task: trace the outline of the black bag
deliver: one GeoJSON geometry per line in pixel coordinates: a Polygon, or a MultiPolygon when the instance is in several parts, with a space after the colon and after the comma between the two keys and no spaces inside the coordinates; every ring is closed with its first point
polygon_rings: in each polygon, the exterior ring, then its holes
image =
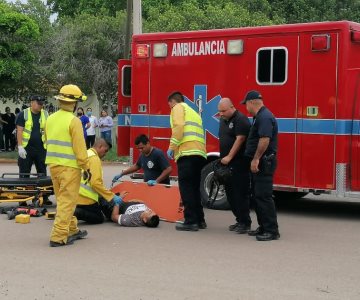
{"type": "Polygon", "coordinates": [[[224,165],[222,164],[220,159],[218,160],[216,160],[213,165],[214,175],[214,180],[216,180],[218,184],[222,185],[227,183],[231,177],[232,176],[232,172],[230,167],[228,165],[224,165]]]}
{"type": "Polygon", "coordinates": [[[231,177],[232,175],[231,169],[229,166],[225,165],[222,164],[220,159],[219,159],[213,162],[213,179],[211,185],[209,196],[207,203],[207,208],[212,208],[214,203],[216,199],[221,185],[222,185],[226,184],[231,177]],[[216,187],[215,195],[213,195],[214,190],[216,187]]]}

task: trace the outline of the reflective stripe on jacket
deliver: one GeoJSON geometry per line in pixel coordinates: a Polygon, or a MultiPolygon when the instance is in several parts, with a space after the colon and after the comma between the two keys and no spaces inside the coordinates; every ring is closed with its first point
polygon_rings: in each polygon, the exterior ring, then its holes
{"type": "MultiPolygon", "coordinates": [[[[79,192],[80,195],[91,199],[97,202],[98,202],[98,195],[92,188],[89,181],[85,184],[85,181],[82,177],[81,180],[79,192]]],[[[87,152],[89,158],[93,156],[97,156],[97,153],[93,152],[95,151],[91,149],[88,149],[87,152]]],[[[101,174],[101,176],[102,178],[103,174],[101,174]]],[[[101,168],[101,173],[102,173],[102,169],[101,168]]]]}
{"type": "Polygon", "coordinates": [[[72,119],[76,117],[70,112],[61,109],[50,116],[47,121],[46,128],[47,147],[46,164],[52,164],[66,166],[70,167],[79,168],[75,154],[73,148],[72,140],[69,129],[72,119]]]}
{"type": "MultiPolygon", "coordinates": [[[[181,140],[178,140],[174,137],[171,138],[170,143],[174,144],[180,148],[183,144],[190,142],[197,142],[201,144],[201,145],[205,145],[205,133],[202,124],[202,120],[199,114],[195,111],[188,105],[182,102],[183,103],[178,103],[184,108],[184,120],[183,125],[184,123],[183,134],[181,140]]],[[[183,149],[177,152],[175,156],[175,160],[182,156],[197,155],[202,156],[206,158],[206,154],[203,148],[205,147],[201,147],[198,149],[194,148],[188,149],[183,149]]],[[[173,120],[171,116],[170,120],[171,128],[173,128],[173,120]]],[[[182,148],[187,148],[186,146],[182,148]]]]}
{"type": "MultiPolygon", "coordinates": [[[[28,108],[24,110],[24,112],[25,126],[23,130],[22,137],[22,146],[25,148],[30,140],[31,134],[33,127],[33,122],[31,110],[32,109],[28,108]]],[[[45,110],[41,109],[39,123],[40,123],[40,127],[41,139],[42,140],[44,149],[46,149],[45,136],[45,127],[46,121],[48,117],[48,113],[45,110]]]]}

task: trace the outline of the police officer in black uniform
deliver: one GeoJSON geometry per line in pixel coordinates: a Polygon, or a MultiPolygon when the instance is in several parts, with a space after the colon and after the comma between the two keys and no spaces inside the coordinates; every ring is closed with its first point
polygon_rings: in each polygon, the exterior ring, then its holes
{"type": "Polygon", "coordinates": [[[232,172],[232,176],[225,185],[226,195],[232,211],[236,219],[236,223],[229,226],[229,230],[242,234],[246,233],[250,230],[251,222],[249,207],[249,195],[250,179],[249,164],[250,160],[244,156],[245,144],[251,126],[247,117],[236,109],[229,98],[222,98],[218,105],[218,110],[220,117],[219,138],[221,163],[229,166],[232,172]]]}
{"type": "Polygon", "coordinates": [[[273,188],[273,177],[277,163],[276,157],[278,142],[278,127],[277,122],[273,114],[264,106],[261,94],[254,90],[247,93],[244,100],[241,103],[246,105],[248,112],[253,116],[253,120],[248,139],[246,144],[245,155],[251,159],[251,163],[250,168],[252,175],[254,187],[255,206],[259,227],[255,230],[247,233],[252,236],[256,236],[257,241],[265,241],[276,240],[280,238],[278,227],[276,209],[272,196],[273,188]]]}

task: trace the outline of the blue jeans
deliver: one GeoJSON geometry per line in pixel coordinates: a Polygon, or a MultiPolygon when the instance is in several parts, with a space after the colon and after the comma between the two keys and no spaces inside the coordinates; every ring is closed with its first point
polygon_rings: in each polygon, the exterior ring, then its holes
{"type": "Polygon", "coordinates": [[[110,143],[112,142],[111,135],[111,130],[107,131],[101,132],[101,138],[102,138],[110,142],[110,143]]]}

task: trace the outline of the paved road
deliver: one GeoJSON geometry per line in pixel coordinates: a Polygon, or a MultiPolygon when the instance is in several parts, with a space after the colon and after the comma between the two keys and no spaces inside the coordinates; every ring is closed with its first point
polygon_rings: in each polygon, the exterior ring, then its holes
{"type": "MultiPolygon", "coordinates": [[[[340,204],[323,197],[321,202],[310,198],[291,204],[281,204],[279,208],[279,221],[282,240],[269,242],[258,242],[246,235],[240,235],[227,231],[227,226],[234,221],[230,212],[206,210],[206,217],[209,228],[198,232],[176,232],[172,223],[161,223],[159,229],[137,228],[121,228],[111,223],[93,226],[82,224],[81,228],[88,229],[89,237],[70,246],[59,248],[48,248],[48,240],[52,222],[42,218],[32,219],[30,224],[22,225],[7,220],[5,215],[0,215],[0,299],[201,299],[287,299],[360,299],[360,236],[359,231],[360,205],[352,203],[340,204]]],[[[122,166],[108,166],[104,170],[106,182],[110,183],[112,177],[122,166]]],[[[16,171],[16,165],[1,164],[1,172],[16,171]]]]}

